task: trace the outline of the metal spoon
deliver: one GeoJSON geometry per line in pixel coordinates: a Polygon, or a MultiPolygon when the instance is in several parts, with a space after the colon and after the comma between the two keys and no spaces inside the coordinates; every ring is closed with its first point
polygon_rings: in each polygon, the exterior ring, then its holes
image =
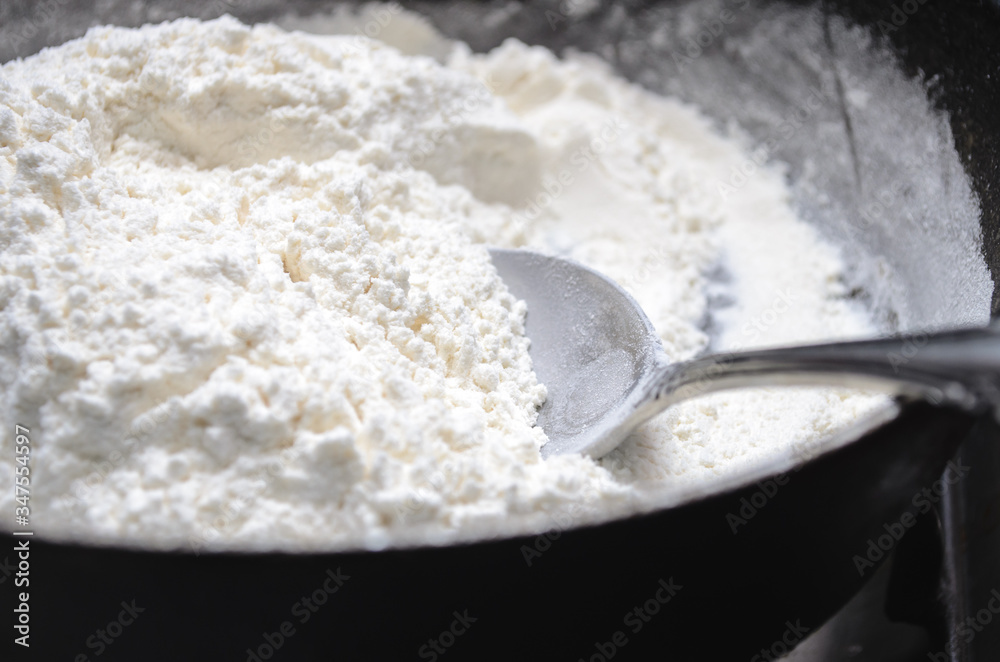
{"type": "Polygon", "coordinates": [[[593,270],[572,261],[522,250],[490,249],[493,263],[513,294],[527,302],[526,332],[531,341],[530,353],[538,379],[549,388],[537,422],[549,437],[542,456],[581,452],[597,458],[617,447],[635,427],[679,401],[720,390],[749,386],[806,385],[886,388],[901,396],[922,398],[941,406],[955,407],[973,413],[1000,409],[1000,330],[990,327],[869,340],[710,355],[684,362],[672,362],[666,355],[651,324],[636,301],[613,281],[593,270]]]}

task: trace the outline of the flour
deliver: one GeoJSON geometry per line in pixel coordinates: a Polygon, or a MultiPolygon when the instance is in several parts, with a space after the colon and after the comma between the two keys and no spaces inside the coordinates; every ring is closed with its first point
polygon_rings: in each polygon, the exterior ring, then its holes
{"type": "MultiPolygon", "coordinates": [[[[609,66],[594,56],[577,55],[562,63],[546,50],[509,42],[486,56],[474,56],[459,48],[452,65],[501,82],[498,93],[537,137],[548,178],[568,170],[577,176],[547,205],[530,207],[529,244],[566,254],[614,278],[633,295],[653,322],[669,355],[682,361],[706,350],[712,340],[703,329],[709,325],[718,331],[711,350],[726,351],[875,334],[869,314],[850,302],[840,277],[843,266],[838,252],[795,216],[780,169],[759,169],[739,190],[726,190],[732,172],[749,158],[741,144],[718,134],[694,108],[646,92],[614,76],[609,66]],[[582,168],[572,165],[583,151],[601,153],[582,168]],[[629,127],[619,133],[605,130],[608,118],[617,118],[629,127]]],[[[830,433],[886,404],[884,396],[834,389],[757,389],[713,395],[677,406],[642,427],[600,464],[637,489],[659,491],[667,484],[693,486],[736,473],[789,450],[799,457],[830,433]]]]}
{"type": "MultiPolygon", "coordinates": [[[[625,284],[651,317],[670,356],[687,359],[710,345],[732,348],[873,332],[866,316],[844,297],[838,254],[792,213],[779,171],[762,170],[733,196],[719,196],[718,185],[747,155],[738,143],[719,136],[695,109],[632,87],[590,57],[558,61],[550,52],[511,41],[485,57],[458,46],[441,63],[356,36],[310,36],[224,18],[206,23],[184,20],[133,30],[96,27],[81,39],[4,66],[0,80],[0,371],[6,430],[18,423],[33,429],[33,524],[47,536],[170,547],[368,548],[485,537],[551,527],[553,521],[587,522],[653,506],[672,488],[736,474],[805,442],[818,439],[885,402],[883,398],[836,390],[762,390],[716,395],[671,409],[599,462],[577,456],[540,460],[543,431],[532,426],[546,390],[533,376],[523,329],[525,306],[510,295],[490,264],[486,245],[529,246],[569,254],[625,284]]],[[[5,435],[0,471],[12,476],[13,441],[5,435]]],[[[11,488],[0,497],[3,518],[14,511],[11,488]]]]}

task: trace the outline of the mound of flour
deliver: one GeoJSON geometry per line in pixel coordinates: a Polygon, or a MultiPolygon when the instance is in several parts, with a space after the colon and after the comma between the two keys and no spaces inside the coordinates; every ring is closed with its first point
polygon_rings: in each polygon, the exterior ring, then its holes
{"type": "MultiPolygon", "coordinates": [[[[734,195],[721,195],[717,185],[745,155],[740,145],[717,135],[695,110],[628,85],[595,59],[563,60],[513,41],[483,57],[457,46],[445,65],[360,37],[314,36],[223,20],[184,20],[136,29],[95,28],[83,38],[3,66],[0,77],[0,418],[7,431],[17,423],[32,430],[32,523],[45,535],[169,547],[369,547],[483,537],[600,518],[641,508],[663,489],[735,473],[806,440],[817,439],[883,402],[880,398],[832,390],[758,391],[719,395],[679,406],[643,427],[620,449],[598,462],[580,457],[539,458],[545,435],[532,425],[546,392],[532,373],[523,326],[525,306],[510,295],[490,264],[486,245],[531,246],[571,255],[617,278],[643,303],[670,354],[684,359],[706,348],[711,327],[721,348],[870,333],[868,318],[845,301],[837,254],[792,214],[779,173],[763,171],[734,195]]],[[[12,477],[13,440],[4,434],[0,471],[12,477]]],[[[13,512],[13,488],[0,494],[3,517],[13,512]]]]}

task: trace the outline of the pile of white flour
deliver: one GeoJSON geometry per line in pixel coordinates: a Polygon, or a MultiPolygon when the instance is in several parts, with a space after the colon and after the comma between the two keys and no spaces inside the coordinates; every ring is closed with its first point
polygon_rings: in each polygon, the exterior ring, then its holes
{"type": "Polygon", "coordinates": [[[676,407],[643,427],[624,446],[599,462],[576,456],[540,460],[544,434],[532,425],[546,393],[533,374],[523,331],[524,305],[510,295],[490,264],[486,245],[531,246],[572,256],[614,277],[635,295],[657,327],[669,354],[683,360],[707,348],[706,323],[719,330],[713,348],[733,348],[872,333],[867,317],[844,297],[838,254],[793,214],[780,173],[762,170],[736,192],[718,189],[747,154],[740,144],[718,134],[696,110],[629,85],[594,58],[561,59],[514,41],[484,56],[456,46],[446,65],[360,37],[313,36],[223,19],[204,23],[189,19],[138,29],[93,28],[85,37],[0,68],[0,422],[3,426],[1,518],[11,518],[15,422],[32,430],[32,523],[45,536],[184,547],[367,547],[485,537],[603,518],[650,506],[663,491],[733,475],[827,434],[884,402],[883,398],[836,390],[767,390],[716,395],[676,407]]]}

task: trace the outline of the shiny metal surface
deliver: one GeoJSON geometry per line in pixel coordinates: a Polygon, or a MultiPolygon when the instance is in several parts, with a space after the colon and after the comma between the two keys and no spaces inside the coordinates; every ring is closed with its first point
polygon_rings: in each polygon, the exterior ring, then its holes
{"type": "Polygon", "coordinates": [[[571,261],[522,250],[490,249],[493,262],[511,292],[527,302],[526,332],[531,342],[530,353],[536,374],[548,390],[548,398],[540,410],[537,423],[550,439],[542,450],[543,456],[588,451],[597,456],[617,446],[627,433],[627,414],[636,405],[628,399],[636,386],[664,360],[655,331],[637,303],[615,283],[597,272],[571,261]]]}
{"type": "Polygon", "coordinates": [[[526,327],[536,374],[548,390],[548,399],[540,411],[538,423],[549,437],[543,456],[581,452],[598,458],[614,449],[635,427],[673,404],[719,390],[758,386],[831,385],[864,388],[884,388],[898,394],[976,414],[1000,407],[1000,335],[994,327],[710,355],[683,362],[672,362],[663,351],[653,328],[637,302],[614,282],[595,271],[572,261],[524,250],[491,249],[492,261],[512,292],[528,304],[526,327]]]}

